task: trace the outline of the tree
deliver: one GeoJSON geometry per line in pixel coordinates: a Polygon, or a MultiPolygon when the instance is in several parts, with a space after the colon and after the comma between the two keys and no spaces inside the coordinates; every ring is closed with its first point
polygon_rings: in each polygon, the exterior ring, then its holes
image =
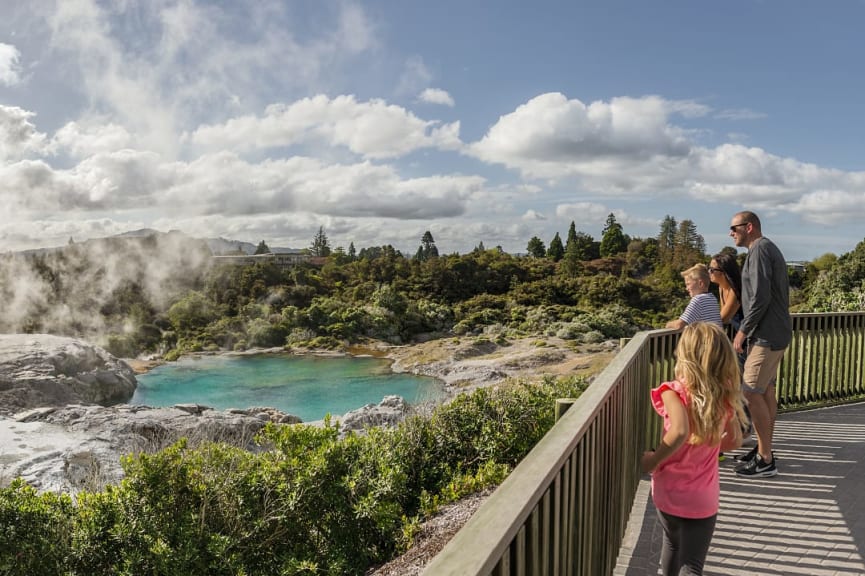
{"type": "Polygon", "coordinates": [[[350,261],[353,261],[357,259],[357,255],[355,247],[352,241],[350,244],[348,250],[348,256],[350,261]]]}
{"type": "Polygon", "coordinates": [[[267,254],[271,252],[271,251],[263,239],[258,245],[254,253],[256,255],[263,254],[267,254]]]}
{"type": "Polygon", "coordinates": [[[551,259],[556,262],[560,261],[563,257],[565,252],[563,243],[558,232],[557,232],[554,237],[551,241],[548,248],[547,252],[547,256],[551,259]]]}
{"type": "Polygon", "coordinates": [[[421,245],[416,253],[415,258],[420,261],[426,261],[432,258],[437,258],[439,255],[434,239],[430,231],[426,231],[422,237],[421,241],[421,245]]]}
{"type": "Polygon", "coordinates": [[[705,242],[702,236],[697,231],[696,225],[691,219],[682,220],[676,233],[675,237],[673,253],[673,264],[676,269],[685,269],[705,259],[705,242]]]}
{"type": "Polygon", "coordinates": [[[609,257],[627,250],[628,241],[623,232],[622,226],[617,222],[613,213],[609,213],[603,232],[600,248],[600,255],[603,257],[609,257]]]}
{"type": "Polygon", "coordinates": [[[672,262],[674,249],[676,240],[677,223],[674,217],[667,214],[661,224],[660,231],[658,237],[658,257],[661,264],[669,264],[672,262]]]}
{"type": "Polygon", "coordinates": [[[576,233],[574,242],[576,258],[580,261],[584,261],[596,259],[600,256],[597,244],[592,236],[581,231],[576,233]]]}
{"type": "Polygon", "coordinates": [[[737,259],[739,253],[738,253],[737,249],[731,246],[723,246],[719,252],[719,254],[727,254],[733,258],[733,259],[737,259]]]}
{"type": "Polygon", "coordinates": [[[168,319],[174,329],[180,334],[186,335],[202,329],[211,322],[219,318],[221,310],[201,292],[191,291],[171,306],[166,313],[168,319]]]}
{"type": "Polygon", "coordinates": [[[567,253],[568,249],[575,245],[577,241],[577,234],[574,220],[570,224],[567,239],[565,245],[565,252],[567,253]]]}
{"type": "Polygon", "coordinates": [[[536,235],[529,240],[527,247],[527,253],[531,256],[537,258],[543,258],[546,254],[546,250],[543,242],[536,235]]]}
{"type": "Polygon", "coordinates": [[[330,255],[331,250],[327,236],[321,225],[315,236],[310,249],[310,253],[314,256],[326,256],[330,255]]]}
{"type": "Polygon", "coordinates": [[[569,241],[566,247],[564,256],[561,262],[564,273],[570,277],[574,277],[579,274],[581,267],[580,261],[577,250],[578,250],[577,243],[574,239],[574,241],[569,241]]]}
{"type": "MultiPolygon", "coordinates": [[[[865,310],[865,239],[850,252],[842,255],[827,269],[821,272],[809,285],[807,300],[808,311],[822,312],[831,311],[852,311],[865,310]]],[[[832,260],[824,255],[823,260],[832,260]]]]}

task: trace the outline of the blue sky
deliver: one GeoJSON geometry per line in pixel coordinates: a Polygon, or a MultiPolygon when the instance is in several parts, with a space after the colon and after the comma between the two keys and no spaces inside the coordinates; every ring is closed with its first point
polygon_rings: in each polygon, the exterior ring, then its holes
{"type": "Polygon", "coordinates": [[[865,236],[865,64],[865,0],[746,0],[710,3],[689,0],[576,2],[255,0],[0,1],[0,251],[55,245],[147,227],[301,248],[308,246],[321,225],[335,247],[391,245],[412,255],[426,230],[431,230],[440,252],[467,252],[479,244],[521,253],[534,235],[548,244],[556,232],[566,235],[570,223],[599,239],[607,214],[613,213],[630,236],[656,236],[664,216],[694,220],[711,253],[732,243],[726,232],[734,212],[754,209],[789,261],[851,251],[865,236]]]}

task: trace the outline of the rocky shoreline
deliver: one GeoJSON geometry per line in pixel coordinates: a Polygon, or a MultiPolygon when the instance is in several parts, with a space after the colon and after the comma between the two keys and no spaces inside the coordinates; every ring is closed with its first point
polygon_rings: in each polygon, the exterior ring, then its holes
{"type": "MultiPolygon", "coordinates": [[[[252,449],[251,438],[268,422],[288,424],[300,423],[300,419],[272,408],[254,407],[220,411],[196,404],[159,408],[128,405],[137,384],[134,376],[160,363],[159,359],[121,361],[100,348],[79,340],[48,335],[0,335],[0,486],[20,476],[39,489],[71,493],[115,482],[122,476],[120,457],[126,454],[159,449],[181,437],[226,441],[252,449]]],[[[499,343],[481,339],[445,338],[412,345],[395,346],[374,342],[342,352],[305,350],[301,353],[369,355],[391,359],[393,371],[432,376],[443,381],[449,396],[480,387],[497,385],[512,377],[536,381],[546,375],[558,376],[567,374],[592,376],[602,369],[617,352],[617,343],[606,343],[580,349],[553,338],[528,338],[499,343]]],[[[366,426],[393,425],[413,410],[399,397],[385,397],[379,405],[370,404],[339,417],[342,431],[361,430],[366,426]]],[[[251,351],[247,353],[286,352],[280,349],[251,351]]]]}

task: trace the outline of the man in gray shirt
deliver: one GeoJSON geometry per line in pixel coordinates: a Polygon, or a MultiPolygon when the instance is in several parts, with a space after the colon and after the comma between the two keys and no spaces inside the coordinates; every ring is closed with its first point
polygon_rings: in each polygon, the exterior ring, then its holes
{"type": "Polygon", "coordinates": [[[762,235],[760,219],[752,212],[744,211],[733,215],[729,232],[738,247],[747,247],[748,252],[742,271],[742,305],[744,317],[733,342],[734,349],[740,353],[747,347],[747,356],[743,372],[743,390],[750,409],[753,426],[758,438],[757,446],[741,459],[743,463],[735,470],[739,477],[769,477],[778,474],[772,447],[772,441],[777,411],[775,380],[779,364],[792,337],[792,321],[789,311],[789,288],[786,262],[781,252],[773,242],[762,235]]]}

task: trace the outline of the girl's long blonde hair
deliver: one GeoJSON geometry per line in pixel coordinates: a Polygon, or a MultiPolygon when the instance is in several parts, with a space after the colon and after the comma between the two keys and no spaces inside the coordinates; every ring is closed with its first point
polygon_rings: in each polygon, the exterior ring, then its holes
{"type": "Polygon", "coordinates": [[[736,356],[730,341],[722,329],[714,323],[696,322],[685,327],[676,348],[677,361],[675,367],[676,377],[682,382],[690,397],[689,421],[691,433],[689,444],[716,444],[720,442],[728,416],[732,416],[737,421],[733,428],[737,434],[741,434],[741,423],[746,422],[743,397],[740,386],[740,371],[736,356]]]}

